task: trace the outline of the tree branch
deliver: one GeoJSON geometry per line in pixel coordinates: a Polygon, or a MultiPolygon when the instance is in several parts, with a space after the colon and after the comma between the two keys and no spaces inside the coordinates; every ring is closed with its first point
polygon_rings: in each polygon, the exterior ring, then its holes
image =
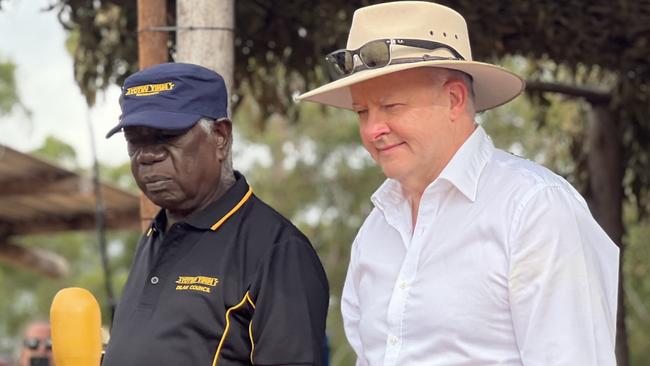
{"type": "Polygon", "coordinates": [[[608,104],[611,100],[611,92],[600,89],[564,84],[530,80],[526,82],[526,91],[533,92],[549,92],[558,93],[574,97],[584,98],[587,101],[592,104],[608,104]]]}

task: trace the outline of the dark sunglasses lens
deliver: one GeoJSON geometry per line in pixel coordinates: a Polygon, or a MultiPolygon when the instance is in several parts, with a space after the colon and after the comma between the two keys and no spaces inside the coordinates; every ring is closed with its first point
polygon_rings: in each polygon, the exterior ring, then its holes
{"type": "Polygon", "coordinates": [[[349,52],[345,50],[341,50],[331,53],[326,56],[326,62],[328,69],[329,76],[334,80],[342,77],[347,75],[352,72],[353,62],[351,61],[353,58],[349,52]]]}
{"type": "MultiPolygon", "coordinates": [[[[24,340],[24,347],[31,350],[37,350],[41,344],[41,340],[38,338],[30,338],[24,340]]],[[[43,342],[45,349],[49,351],[50,350],[52,349],[52,344],[51,339],[47,338],[49,339],[44,340],[43,342]]]]}
{"type": "Polygon", "coordinates": [[[359,49],[359,55],[363,63],[369,68],[374,68],[383,67],[389,64],[390,58],[390,45],[384,41],[380,40],[376,40],[378,41],[373,41],[366,44],[359,49]]]}
{"type": "Polygon", "coordinates": [[[40,341],[39,339],[34,338],[24,339],[24,346],[29,349],[31,350],[35,350],[39,347],[40,341]]]}

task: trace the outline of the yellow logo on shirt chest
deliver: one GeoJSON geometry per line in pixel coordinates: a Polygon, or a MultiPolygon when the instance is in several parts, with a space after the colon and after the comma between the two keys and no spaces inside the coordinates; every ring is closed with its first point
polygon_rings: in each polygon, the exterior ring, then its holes
{"type": "Polygon", "coordinates": [[[215,287],[219,282],[218,278],[203,276],[179,276],[176,282],[176,291],[199,291],[207,293],[211,293],[211,287],[215,287]]]}

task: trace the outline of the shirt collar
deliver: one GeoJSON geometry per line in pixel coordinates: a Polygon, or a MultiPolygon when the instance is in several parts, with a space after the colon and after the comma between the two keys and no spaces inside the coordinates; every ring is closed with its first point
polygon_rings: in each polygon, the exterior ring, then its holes
{"type": "Polygon", "coordinates": [[[152,222],[151,226],[148,232],[147,231],[147,236],[150,236],[152,232],[151,230],[157,231],[159,233],[164,233],[167,221],[166,214],[165,210],[162,209],[158,211],[152,222]]]}
{"type": "MultiPolygon", "coordinates": [[[[483,128],[479,125],[463,144],[442,171],[437,179],[427,187],[427,190],[431,187],[439,180],[444,180],[450,183],[467,198],[474,203],[478,188],[479,178],[484,168],[491,156],[494,150],[494,146],[491,140],[483,128]]],[[[404,200],[400,184],[395,180],[388,178],[372,196],[371,199],[374,205],[383,210],[384,206],[399,206],[404,200]]]]}
{"type": "Polygon", "coordinates": [[[247,183],[245,177],[237,171],[234,172],[236,181],[234,185],[227,190],[224,194],[201,211],[194,213],[187,219],[187,223],[201,229],[210,229],[215,230],[233,214],[249,199],[252,194],[252,189],[247,183]]]}
{"type": "Polygon", "coordinates": [[[438,179],[443,179],[449,182],[471,201],[475,201],[478,188],[479,178],[485,166],[491,157],[494,150],[494,146],[491,140],[480,124],[454,155],[450,161],[439,175],[438,179]]]}
{"type": "MultiPolygon", "coordinates": [[[[215,230],[233,214],[249,199],[252,194],[252,190],[243,175],[237,171],[234,172],[236,181],[234,185],[227,190],[224,194],[201,211],[193,213],[184,222],[199,229],[208,230],[215,230]]],[[[153,220],[152,227],[156,230],[163,232],[166,224],[166,215],[165,210],[161,210],[153,220]]]]}

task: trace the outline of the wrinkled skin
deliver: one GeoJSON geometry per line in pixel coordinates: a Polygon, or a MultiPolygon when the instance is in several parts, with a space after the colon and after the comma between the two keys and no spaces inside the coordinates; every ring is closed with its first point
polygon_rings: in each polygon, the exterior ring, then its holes
{"type": "Polygon", "coordinates": [[[212,125],[214,134],[207,133],[198,123],[188,130],[164,130],[141,126],[124,128],[128,151],[131,161],[131,169],[137,185],[152,202],[166,210],[169,227],[172,223],[187,217],[193,213],[199,211],[218,198],[229,188],[222,178],[222,163],[227,156],[231,137],[231,121],[224,121],[212,125]]]}

